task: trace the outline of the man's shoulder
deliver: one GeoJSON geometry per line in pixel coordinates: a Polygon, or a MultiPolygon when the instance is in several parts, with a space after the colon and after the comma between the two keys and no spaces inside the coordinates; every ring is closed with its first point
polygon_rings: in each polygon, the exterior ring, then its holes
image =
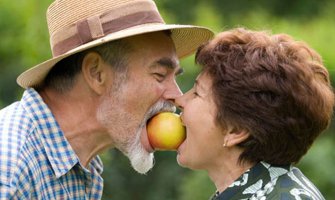
{"type": "Polygon", "coordinates": [[[17,101],[5,107],[0,110],[0,127],[6,127],[6,125],[10,125],[14,123],[15,124],[27,118],[28,118],[26,111],[22,105],[21,101],[17,101]]]}
{"type": "Polygon", "coordinates": [[[12,178],[17,166],[22,150],[26,143],[29,134],[33,131],[31,121],[27,116],[25,111],[20,104],[20,102],[16,102],[0,110],[0,160],[1,158],[0,167],[1,172],[0,175],[0,182],[4,184],[8,183],[12,178]]]}

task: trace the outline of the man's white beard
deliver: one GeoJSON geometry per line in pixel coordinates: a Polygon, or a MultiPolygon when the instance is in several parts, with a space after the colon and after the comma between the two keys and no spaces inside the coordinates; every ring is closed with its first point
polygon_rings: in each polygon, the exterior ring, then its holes
{"type": "Polygon", "coordinates": [[[150,153],[145,150],[141,144],[140,139],[141,135],[140,131],[142,130],[140,129],[139,129],[136,134],[136,138],[133,142],[129,147],[128,152],[126,155],[129,159],[134,170],[136,170],[138,173],[145,174],[151,169],[153,168],[154,164],[154,157],[153,153],[150,153]]]}
{"type": "Polygon", "coordinates": [[[141,131],[146,125],[146,121],[158,112],[163,111],[168,111],[175,112],[175,108],[171,103],[167,102],[159,102],[150,108],[150,110],[145,114],[145,118],[136,132],[136,137],[133,141],[129,146],[126,155],[129,159],[133,168],[138,172],[142,174],[146,174],[154,165],[154,157],[153,153],[150,153],[145,150],[141,143],[141,131]]]}

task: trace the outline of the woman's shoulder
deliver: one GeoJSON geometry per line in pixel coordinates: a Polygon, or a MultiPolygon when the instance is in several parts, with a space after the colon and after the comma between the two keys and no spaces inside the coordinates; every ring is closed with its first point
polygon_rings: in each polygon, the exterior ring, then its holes
{"type": "Polygon", "coordinates": [[[260,162],[247,171],[230,186],[226,190],[219,194],[216,194],[213,199],[218,200],[248,200],[257,199],[280,200],[324,200],[324,198],[319,191],[309,179],[297,168],[289,165],[279,166],[272,165],[264,162],[260,162]]]}
{"type": "Polygon", "coordinates": [[[288,169],[287,173],[285,173],[275,179],[271,180],[271,181],[273,185],[273,189],[268,195],[269,199],[285,199],[289,200],[293,199],[310,200],[324,200],[324,198],[318,189],[298,168],[292,166],[288,169]]]}

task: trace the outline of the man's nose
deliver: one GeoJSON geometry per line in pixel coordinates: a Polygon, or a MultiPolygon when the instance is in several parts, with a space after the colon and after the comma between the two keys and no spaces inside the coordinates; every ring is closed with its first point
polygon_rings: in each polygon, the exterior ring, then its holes
{"type": "Polygon", "coordinates": [[[174,82],[173,80],[173,82],[170,83],[172,84],[169,84],[163,95],[163,98],[167,100],[173,102],[171,103],[175,103],[175,99],[179,97],[183,94],[178,85],[175,80],[174,82]]]}

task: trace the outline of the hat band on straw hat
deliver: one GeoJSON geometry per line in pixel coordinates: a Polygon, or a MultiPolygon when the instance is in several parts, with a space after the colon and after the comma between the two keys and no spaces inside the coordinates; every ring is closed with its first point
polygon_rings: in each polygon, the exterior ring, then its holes
{"type": "Polygon", "coordinates": [[[115,18],[115,10],[111,10],[98,16],[93,16],[79,21],[67,28],[58,31],[53,34],[51,38],[51,43],[53,56],[56,57],[65,53],[75,48],[94,40],[105,36],[111,33],[115,32],[139,25],[147,24],[152,23],[158,23],[162,24],[164,21],[158,12],[151,9],[146,9],[143,11],[132,12],[127,15],[115,18]]]}

